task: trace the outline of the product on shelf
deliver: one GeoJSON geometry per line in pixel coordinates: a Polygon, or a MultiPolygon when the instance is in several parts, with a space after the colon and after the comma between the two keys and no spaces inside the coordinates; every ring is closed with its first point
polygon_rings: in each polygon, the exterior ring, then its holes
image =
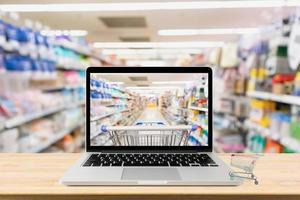
{"type": "Polygon", "coordinates": [[[289,75],[285,74],[276,74],[272,79],[272,93],[277,94],[292,94],[293,87],[294,83],[295,76],[293,74],[289,75]]]}
{"type": "MultiPolygon", "coordinates": [[[[17,137],[16,148],[12,149],[15,146],[11,146],[11,152],[40,152],[62,139],[65,135],[70,133],[74,127],[81,124],[76,113],[70,114],[76,118],[68,117],[64,117],[65,111],[70,112],[70,108],[77,107],[81,109],[85,98],[85,68],[90,65],[97,66],[102,66],[104,61],[107,65],[113,65],[107,58],[103,57],[100,50],[92,49],[83,37],[74,37],[63,35],[52,35],[49,28],[37,22],[20,19],[18,15],[14,13],[0,13],[0,122],[0,135],[6,135],[6,132],[11,133],[10,128],[18,127],[11,130],[18,130],[21,138],[17,137]]],[[[119,104],[112,109],[117,110],[126,109],[122,104],[123,97],[119,95],[119,99],[114,97],[111,104],[119,104]]],[[[112,86],[110,94],[120,95],[112,86]]],[[[119,123],[117,116],[111,118],[111,122],[119,123]]],[[[82,119],[83,114],[81,113],[80,119],[82,119]]],[[[7,150],[6,145],[3,151],[7,150]]],[[[123,115],[127,114],[126,110],[123,115]]]]}
{"type": "Polygon", "coordinates": [[[109,142],[111,142],[110,137],[107,133],[103,133],[101,130],[101,126],[104,125],[108,126],[111,125],[132,125],[134,121],[138,118],[145,106],[145,102],[143,98],[138,95],[130,93],[119,86],[115,84],[112,84],[100,77],[92,75],[90,83],[91,95],[90,102],[91,100],[91,111],[90,109],[91,117],[91,143],[94,145],[109,145],[109,142]]]}
{"type": "Polygon", "coordinates": [[[264,127],[268,127],[270,123],[270,113],[275,111],[275,107],[276,105],[275,103],[270,101],[256,100],[251,100],[250,105],[249,119],[259,124],[264,127]]]}
{"type": "Polygon", "coordinates": [[[293,94],[297,96],[300,96],[300,72],[297,72],[295,78],[294,86],[294,90],[293,94]]]}
{"type": "Polygon", "coordinates": [[[19,136],[19,132],[18,129],[9,129],[11,130],[6,130],[2,132],[0,132],[0,152],[18,152],[19,150],[18,142],[17,141],[19,136]]]}
{"type": "Polygon", "coordinates": [[[83,118],[83,114],[82,109],[78,108],[67,110],[48,117],[36,120],[31,123],[23,125],[20,129],[20,133],[22,137],[20,138],[19,145],[19,152],[39,152],[44,150],[69,134],[75,129],[80,126],[83,118]]]}
{"type": "Polygon", "coordinates": [[[11,93],[0,95],[1,100],[0,107],[0,115],[8,119],[19,116],[36,113],[41,112],[45,110],[49,110],[51,108],[57,108],[62,106],[66,106],[70,103],[77,102],[84,99],[82,94],[85,92],[80,91],[81,96],[74,92],[64,92],[46,93],[36,90],[28,90],[28,91],[16,93],[11,93]]]}
{"type": "Polygon", "coordinates": [[[235,153],[240,153],[244,151],[245,147],[243,144],[242,138],[240,134],[231,134],[227,135],[223,135],[219,137],[218,137],[214,140],[215,146],[218,152],[235,153]]]}
{"type": "Polygon", "coordinates": [[[270,139],[267,139],[265,148],[264,152],[267,153],[281,153],[283,150],[283,146],[279,143],[270,139]]]}

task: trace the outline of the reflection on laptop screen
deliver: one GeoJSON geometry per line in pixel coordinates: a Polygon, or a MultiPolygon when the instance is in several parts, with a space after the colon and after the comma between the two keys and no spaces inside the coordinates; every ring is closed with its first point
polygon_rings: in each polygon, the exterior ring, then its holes
{"type": "Polygon", "coordinates": [[[90,138],[91,146],[208,146],[208,74],[204,73],[198,73],[194,74],[188,73],[135,73],[92,73],[90,80],[90,138]]]}

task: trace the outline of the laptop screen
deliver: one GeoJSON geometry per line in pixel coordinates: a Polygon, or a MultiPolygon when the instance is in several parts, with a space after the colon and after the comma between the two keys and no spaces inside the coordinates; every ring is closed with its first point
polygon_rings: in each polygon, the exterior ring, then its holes
{"type": "Polygon", "coordinates": [[[208,127],[208,73],[95,73],[90,73],[90,146],[208,146],[208,140],[209,136],[208,127]]]}

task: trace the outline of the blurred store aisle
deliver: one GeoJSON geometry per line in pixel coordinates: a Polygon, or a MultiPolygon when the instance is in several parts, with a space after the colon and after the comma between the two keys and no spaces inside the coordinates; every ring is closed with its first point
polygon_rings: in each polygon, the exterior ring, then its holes
{"type": "Polygon", "coordinates": [[[159,109],[160,108],[154,107],[156,108],[151,108],[147,107],[136,121],[134,124],[138,122],[151,122],[149,121],[157,122],[161,122],[165,124],[169,124],[168,123],[160,112],[159,109]]]}

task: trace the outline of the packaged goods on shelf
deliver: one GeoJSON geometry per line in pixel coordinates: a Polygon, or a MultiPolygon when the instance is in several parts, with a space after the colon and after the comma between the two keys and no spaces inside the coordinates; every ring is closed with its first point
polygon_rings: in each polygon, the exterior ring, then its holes
{"type": "Polygon", "coordinates": [[[276,74],[272,79],[272,93],[277,94],[292,94],[293,92],[293,87],[294,83],[295,75],[291,74],[276,74]]]}
{"type": "Polygon", "coordinates": [[[32,80],[28,83],[30,88],[39,89],[45,91],[49,91],[70,90],[79,90],[78,94],[83,93],[84,96],[85,86],[85,72],[83,71],[77,71],[71,70],[69,71],[58,71],[57,74],[57,78],[54,80],[47,80],[49,81],[41,80],[32,80]],[[82,93],[80,90],[83,90],[82,93]]]}
{"type": "Polygon", "coordinates": [[[78,127],[82,124],[83,113],[82,109],[72,109],[61,112],[56,114],[52,116],[41,119],[36,120],[31,123],[23,125],[20,129],[19,149],[20,152],[38,152],[42,151],[55,143],[60,140],[65,136],[69,134],[78,127]]]}
{"type": "Polygon", "coordinates": [[[42,152],[48,152],[46,153],[55,152],[67,152],[71,153],[76,152],[82,152],[82,147],[84,143],[85,139],[83,135],[82,133],[81,135],[82,130],[78,129],[76,129],[71,133],[73,134],[66,135],[60,140],[54,144],[50,147],[43,150],[42,152]]]}
{"type": "Polygon", "coordinates": [[[9,73],[23,73],[27,74],[30,78],[35,79],[51,79],[55,77],[55,64],[56,58],[51,38],[44,36],[37,30],[33,27],[32,22],[23,24],[21,24],[19,19],[12,20],[6,17],[5,21],[0,19],[0,28],[1,42],[0,41],[1,52],[0,53],[2,58],[1,63],[2,68],[9,73]]]}
{"type": "Polygon", "coordinates": [[[27,114],[40,111],[47,108],[52,107],[57,107],[64,104],[64,100],[65,100],[62,95],[56,94],[45,94],[39,91],[25,91],[27,92],[19,93],[12,93],[4,95],[1,95],[1,116],[8,118],[27,114]]]}
{"type": "Polygon", "coordinates": [[[1,56],[4,60],[0,59],[3,63],[0,62],[0,71],[24,73],[25,72],[30,75],[30,78],[40,80],[52,79],[55,78],[55,73],[57,68],[68,69],[85,69],[89,66],[102,66],[102,62],[112,64],[103,57],[100,52],[92,49],[88,43],[83,38],[67,36],[67,35],[54,35],[49,33],[54,31],[49,30],[42,25],[29,20],[24,21],[17,17],[11,18],[9,12],[7,16],[0,18],[0,42],[1,56]]]}
{"type": "Polygon", "coordinates": [[[187,110],[188,100],[185,96],[185,95],[180,96],[176,96],[176,95],[169,92],[168,92],[163,95],[162,96],[160,100],[161,108],[161,112],[167,121],[171,124],[183,124],[186,122],[187,114],[187,110]]]}
{"type": "Polygon", "coordinates": [[[283,150],[283,146],[279,143],[273,140],[269,139],[267,139],[265,148],[264,152],[267,153],[281,153],[283,150]]]}
{"type": "Polygon", "coordinates": [[[67,68],[71,68],[75,66],[79,69],[84,69],[88,67],[90,65],[89,60],[80,54],[77,53],[71,50],[58,46],[59,47],[55,47],[55,52],[57,56],[57,65],[60,66],[67,68]]]}
{"type": "Polygon", "coordinates": [[[249,151],[256,153],[260,153],[264,152],[266,140],[262,135],[258,133],[253,130],[251,130],[248,132],[247,139],[247,147],[249,151]]]}
{"type": "Polygon", "coordinates": [[[289,74],[293,72],[289,66],[288,57],[288,42],[289,38],[285,36],[276,36],[269,40],[269,52],[268,56],[266,60],[266,65],[267,73],[268,75],[283,74],[289,74]]]}
{"type": "MultiPolygon", "coordinates": [[[[85,68],[90,65],[101,66],[104,61],[107,65],[112,65],[107,58],[103,56],[99,50],[93,49],[84,37],[73,37],[64,35],[52,34],[54,31],[39,23],[28,20],[23,20],[13,13],[1,13],[0,18],[0,134],[7,132],[16,127],[20,134],[17,142],[19,147],[11,151],[30,152],[39,152],[44,150],[58,141],[82,124],[82,120],[78,121],[76,112],[71,113],[70,109],[78,107],[81,111],[84,105],[85,95],[85,68]],[[73,118],[69,116],[73,114],[73,118]]],[[[112,103],[121,104],[122,97],[118,98],[113,97],[112,103]]],[[[110,122],[119,123],[117,116],[121,115],[116,113],[116,117],[111,117],[110,122]]],[[[126,109],[120,105],[114,109],[126,109]]],[[[83,118],[82,110],[80,120],[83,118]]],[[[118,92],[111,91],[113,94],[118,92]]],[[[124,115],[127,114],[124,110],[124,115]]]]}
{"type": "Polygon", "coordinates": [[[7,119],[9,119],[13,117],[17,117],[29,114],[36,113],[47,110],[50,110],[50,108],[55,108],[60,109],[58,108],[66,106],[70,103],[78,102],[79,100],[83,100],[82,91],[79,96],[74,92],[64,92],[46,93],[36,90],[29,90],[21,93],[12,93],[4,94],[0,96],[1,100],[0,106],[1,110],[0,114],[7,119]]]}
{"type": "Polygon", "coordinates": [[[110,137],[108,133],[102,133],[101,126],[118,125],[132,125],[134,121],[138,118],[141,112],[145,106],[145,101],[138,95],[133,94],[125,90],[118,85],[109,83],[108,81],[96,76],[92,75],[90,85],[91,91],[91,95],[90,99],[91,103],[91,125],[90,123],[91,131],[91,143],[94,145],[109,145],[110,137]]]}
{"type": "Polygon", "coordinates": [[[220,66],[225,68],[230,67],[228,68],[237,66],[239,61],[237,55],[238,48],[237,44],[232,43],[228,43],[230,44],[227,44],[223,47],[222,48],[221,60],[220,61],[220,66]]]}
{"type": "Polygon", "coordinates": [[[232,134],[228,135],[223,135],[219,137],[215,138],[214,142],[216,147],[219,152],[234,153],[240,153],[244,151],[245,147],[243,144],[242,137],[240,134],[232,134]]]}
{"type": "Polygon", "coordinates": [[[65,152],[75,152],[76,147],[75,144],[73,137],[71,135],[67,135],[65,136],[64,137],[64,138],[55,144],[55,147],[57,147],[61,149],[65,152]]]}
{"type": "MultiPolygon", "coordinates": [[[[290,149],[290,151],[296,152],[300,152],[300,145],[299,138],[295,137],[296,136],[292,134],[299,134],[299,129],[293,130],[294,126],[294,124],[290,121],[290,117],[287,115],[277,114],[271,119],[271,123],[270,127],[263,127],[256,123],[247,121],[247,125],[249,128],[248,140],[248,144],[250,144],[254,143],[255,145],[260,144],[260,152],[263,152],[265,150],[265,146],[263,145],[262,141],[265,141],[267,139],[274,141],[278,143],[283,147],[282,150],[286,149],[290,149]]],[[[254,147],[253,148],[249,148],[253,150],[256,148],[254,147]]]]}
{"type": "Polygon", "coordinates": [[[300,107],[298,106],[293,106],[291,112],[291,117],[290,121],[291,123],[289,129],[290,127],[290,132],[291,136],[299,140],[299,144],[300,142],[300,107]]]}
{"type": "Polygon", "coordinates": [[[260,124],[260,125],[264,127],[268,127],[270,122],[269,114],[275,111],[275,107],[276,105],[274,102],[258,100],[251,100],[250,105],[249,119],[260,124]]]}
{"type": "Polygon", "coordinates": [[[17,141],[19,136],[19,132],[18,129],[9,129],[11,130],[6,130],[0,133],[0,152],[18,152],[19,150],[18,142],[17,141]]]}
{"type": "Polygon", "coordinates": [[[294,84],[294,90],[293,94],[297,96],[300,96],[300,72],[297,72],[295,78],[295,83],[294,81],[295,86],[294,84]]]}

